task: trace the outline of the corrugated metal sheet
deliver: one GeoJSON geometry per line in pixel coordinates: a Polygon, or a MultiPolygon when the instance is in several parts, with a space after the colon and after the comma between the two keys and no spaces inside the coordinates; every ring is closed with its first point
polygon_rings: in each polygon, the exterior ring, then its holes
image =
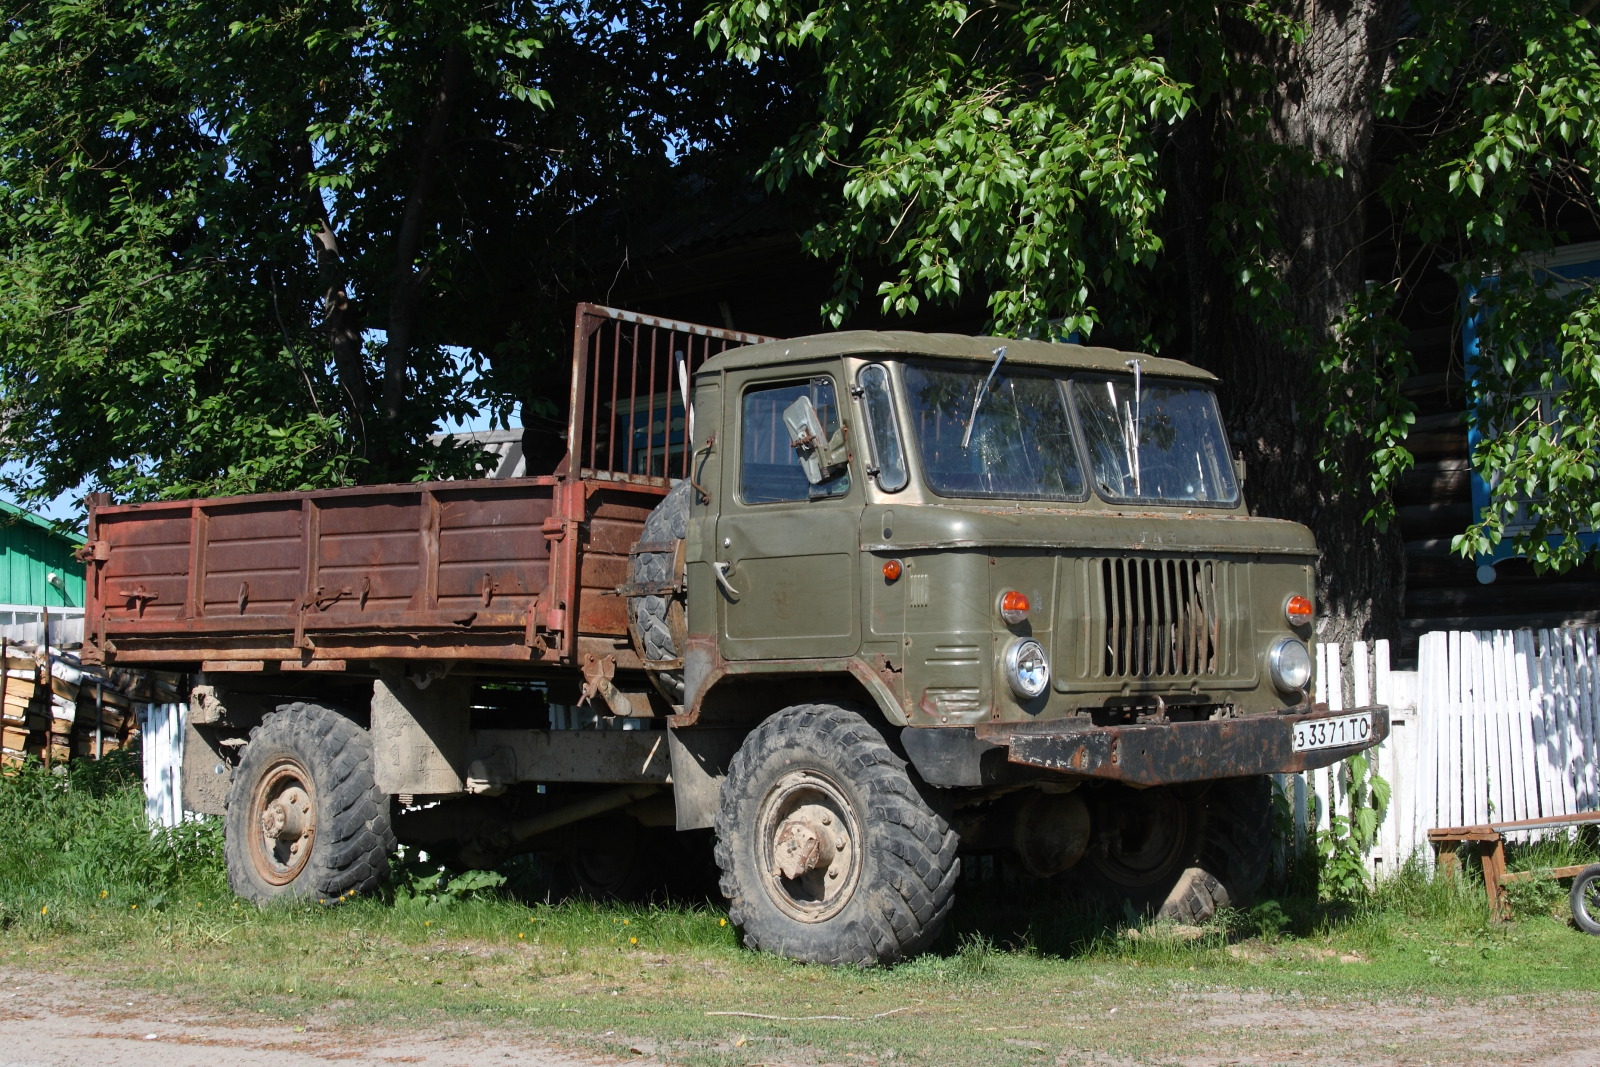
{"type": "Polygon", "coordinates": [[[83,539],[74,535],[55,531],[48,522],[0,500],[0,605],[63,607],[83,608],[85,595],[85,566],[73,559],[73,552],[83,539]],[[59,574],[62,585],[58,587],[47,581],[51,573],[59,574]]]}

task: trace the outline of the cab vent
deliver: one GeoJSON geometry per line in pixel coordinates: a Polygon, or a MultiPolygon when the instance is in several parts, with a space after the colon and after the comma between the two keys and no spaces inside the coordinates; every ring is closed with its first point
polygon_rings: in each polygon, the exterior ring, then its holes
{"type": "Polygon", "coordinates": [[[1230,602],[1225,586],[1231,569],[1219,561],[1129,557],[1099,560],[1105,625],[1104,676],[1116,678],[1189,677],[1217,675],[1224,670],[1222,605],[1230,602]]]}

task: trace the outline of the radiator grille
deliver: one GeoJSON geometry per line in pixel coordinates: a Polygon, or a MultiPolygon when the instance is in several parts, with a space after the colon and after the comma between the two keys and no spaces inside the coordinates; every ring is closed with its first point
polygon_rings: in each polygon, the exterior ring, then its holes
{"type": "Polygon", "coordinates": [[[1106,678],[1196,677],[1218,675],[1226,670],[1228,657],[1222,639],[1228,629],[1222,616],[1227,597],[1228,566],[1215,560],[1136,558],[1100,559],[1105,632],[1103,670],[1106,678]]]}

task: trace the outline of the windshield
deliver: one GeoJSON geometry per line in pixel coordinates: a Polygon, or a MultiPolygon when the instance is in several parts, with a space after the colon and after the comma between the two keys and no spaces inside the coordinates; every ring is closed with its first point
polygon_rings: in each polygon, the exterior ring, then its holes
{"type": "Polygon", "coordinates": [[[1073,407],[1083,433],[1098,494],[1109,500],[1170,504],[1234,505],[1238,500],[1238,490],[1215,397],[1208,389],[1180,384],[1142,382],[1136,391],[1135,379],[1076,379],[1072,384],[1073,407]]]}
{"type": "Polygon", "coordinates": [[[905,386],[925,476],[930,489],[941,496],[1050,500],[1074,500],[1086,497],[1084,481],[1059,380],[1038,374],[1021,373],[1001,364],[974,414],[973,406],[991,369],[986,365],[950,369],[907,364],[904,371],[905,386]],[[971,436],[963,448],[969,414],[972,418],[971,436]]]}

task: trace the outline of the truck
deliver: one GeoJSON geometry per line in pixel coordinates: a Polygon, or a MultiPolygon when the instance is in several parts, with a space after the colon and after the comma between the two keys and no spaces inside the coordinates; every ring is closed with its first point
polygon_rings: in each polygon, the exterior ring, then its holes
{"type": "Polygon", "coordinates": [[[999,855],[1031,875],[1104,900],[1192,922],[1246,902],[1268,875],[1274,775],[1321,767],[1377,744],[1390,729],[1384,706],[1334,710],[1314,701],[1314,540],[1300,524],[1250,515],[1209,372],[1174,359],[1039,340],[858,330],[779,340],[582,304],[577,313],[565,459],[528,476],[125,504],[90,500],[84,661],[183,672],[189,679],[181,785],[186,809],[223,816],[229,884],[246,901],[333,900],[379,887],[398,841],[467,870],[544,852],[575,889],[617,894],[668,875],[699,847],[713,849],[719,886],[747,945],[802,960],[871,966],[929,947],[953,904],[963,855],[999,855]]]}

